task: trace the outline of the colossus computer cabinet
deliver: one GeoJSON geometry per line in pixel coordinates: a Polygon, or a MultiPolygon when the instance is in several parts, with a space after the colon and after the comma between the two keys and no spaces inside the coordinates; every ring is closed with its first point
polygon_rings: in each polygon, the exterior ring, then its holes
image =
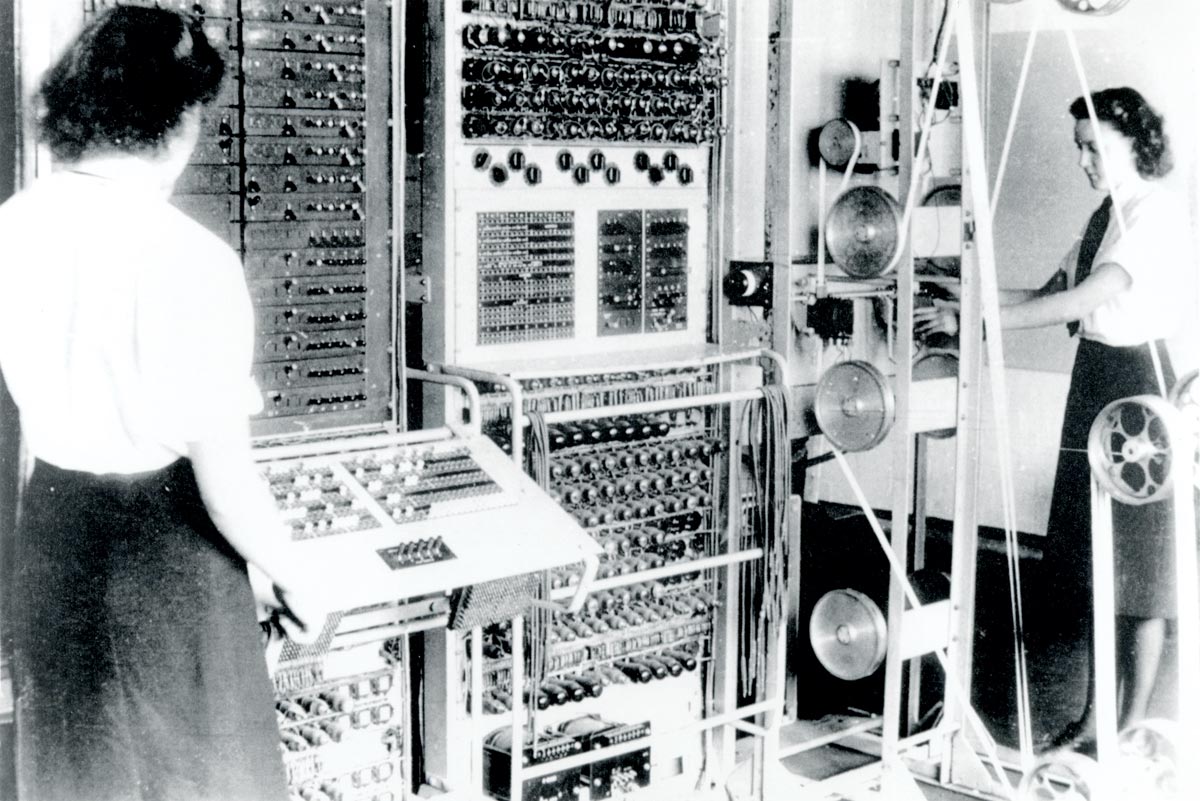
{"type": "MultiPolygon", "coordinates": [[[[425,793],[467,799],[677,798],[721,789],[734,764],[734,722],[775,710],[781,571],[763,567],[779,557],[788,501],[780,467],[746,469],[767,430],[778,452],[782,406],[768,402],[763,375],[782,381],[782,364],[769,350],[720,348],[713,290],[720,260],[718,189],[726,101],[728,8],[720,0],[568,2],[545,0],[329,0],[138,0],[195,15],[226,58],[228,81],[203,118],[203,136],[171,200],[239,252],[256,312],[255,374],[266,408],[252,423],[258,462],[299,554],[323,566],[341,607],[314,646],[272,641],[266,651],[275,681],[281,746],[294,798],[393,801],[425,793]]],[[[117,0],[19,1],[23,183],[58,167],[36,143],[32,108],[38,77],[83,24],[117,0]]]]}

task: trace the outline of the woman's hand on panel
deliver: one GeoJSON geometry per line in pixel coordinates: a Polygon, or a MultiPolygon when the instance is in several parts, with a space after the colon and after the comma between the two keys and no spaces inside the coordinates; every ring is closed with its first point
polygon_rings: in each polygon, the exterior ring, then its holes
{"type": "Polygon", "coordinates": [[[915,332],[923,337],[938,333],[954,336],[959,333],[959,305],[957,301],[934,300],[932,305],[914,308],[915,332]]]}
{"type": "Polygon", "coordinates": [[[299,644],[308,645],[315,643],[324,631],[329,615],[336,611],[329,593],[318,586],[307,586],[290,590],[275,582],[273,586],[274,596],[267,605],[271,608],[271,621],[291,640],[299,644]]]}

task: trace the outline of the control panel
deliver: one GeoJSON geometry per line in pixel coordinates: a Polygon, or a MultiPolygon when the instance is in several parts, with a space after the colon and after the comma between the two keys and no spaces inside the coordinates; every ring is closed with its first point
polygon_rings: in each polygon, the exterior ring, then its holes
{"type": "Polygon", "coordinates": [[[478,214],[478,304],[479,344],[491,344],[550,339],[570,338],[574,330],[574,215],[569,212],[492,212],[478,214]]]}
{"type": "Polygon", "coordinates": [[[279,446],[258,451],[262,475],[275,499],[281,519],[289,526],[297,558],[324,566],[332,592],[346,608],[356,608],[579,563],[600,549],[486,437],[459,437],[418,433],[366,436],[301,445],[279,446]]]}
{"type": "Polygon", "coordinates": [[[603,336],[685,330],[688,322],[687,210],[601,211],[598,230],[598,335],[603,336]]]}
{"type": "Polygon", "coordinates": [[[293,800],[399,801],[412,797],[412,676],[407,654],[409,633],[444,628],[453,622],[456,590],[511,581],[595,559],[600,548],[487,437],[456,436],[443,431],[366,435],[274,447],[257,451],[261,473],[291,534],[295,558],[321,566],[329,592],[343,611],[333,614],[315,644],[303,645],[286,640],[268,647],[283,754],[293,800]]]}
{"type": "Polygon", "coordinates": [[[387,523],[404,523],[516,503],[514,498],[504,496],[500,488],[475,461],[467,446],[439,447],[392,447],[359,453],[347,458],[312,458],[272,462],[265,473],[282,515],[291,524],[294,540],[327,534],[375,528],[387,523]]]}
{"type": "Polygon", "coordinates": [[[431,276],[435,309],[425,309],[426,360],[484,367],[514,360],[704,344],[708,335],[710,160],[723,129],[724,21],[720,2],[470,2],[433,3],[442,16],[430,20],[432,69],[438,75],[419,124],[424,133],[421,271],[431,276]]]}
{"type": "Polygon", "coordinates": [[[254,429],[257,434],[275,434],[387,421],[392,417],[395,366],[389,356],[392,340],[390,108],[392,79],[391,34],[392,10],[386,0],[346,0],[321,4],[255,0],[84,0],[85,12],[94,13],[117,4],[162,5],[202,19],[205,33],[226,58],[226,78],[219,98],[205,111],[200,141],[176,187],[173,202],[230,244],[242,257],[257,316],[254,376],[266,402],[254,429]]]}

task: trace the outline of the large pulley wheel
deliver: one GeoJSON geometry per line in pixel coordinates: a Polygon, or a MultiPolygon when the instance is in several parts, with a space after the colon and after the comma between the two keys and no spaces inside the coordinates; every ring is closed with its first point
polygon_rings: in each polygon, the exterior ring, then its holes
{"type": "Polygon", "coordinates": [[[1103,795],[1102,784],[1102,771],[1096,761],[1082,754],[1064,751],[1049,753],[1038,759],[1030,770],[1023,777],[1018,787],[1018,798],[1022,801],[1093,801],[1103,795]]]}
{"type": "Polygon", "coordinates": [[[810,643],[817,658],[829,673],[843,680],[852,681],[868,677],[876,671],[884,660],[887,644],[887,623],[879,607],[867,595],[852,589],[839,589],[828,592],[820,598],[814,607],[809,624],[810,643]]]}
{"type": "Polygon", "coordinates": [[[845,168],[856,154],[860,136],[858,129],[852,122],[843,118],[839,118],[830,121],[822,127],[818,137],[818,151],[823,160],[832,167],[839,168],[845,168]]]}
{"type": "Polygon", "coordinates": [[[1072,12],[1101,16],[1115,13],[1127,4],[1129,0],[1059,0],[1060,5],[1072,12]]]}
{"type": "Polygon", "coordinates": [[[1128,727],[1120,733],[1119,740],[1120,777],[1123,797],[1151,800],[1180,798],[1177,778],[1177,765],[1179,737],[1179,725],[1174,721],[1163,719],[1147,719],[1128,727]]]}
{"type": "Polygon", "coordinates": [[[1088,439],[1088,458],[1093,473],[1102,487],[1115,499],[1130,505],[1141,505],[1169,498],[1177,470],[1173,452],[1191,453],[1192,448],[1181,413],[1165,400],[1152,394],[1116,400],[1103,408],[1092,425],[1088,439]]]}
{"type": "Polygon", "coordinates": [[[833,261],[850,276],[856,278],[872,278],[886,272],[899,246],[902,220],[901,208],[893,197],[880,187],[864,185],[848,189],[833,204],[826,219],[826,244],[833,261]]]}
{"type": "Polygon", "coordinates": [[[846,452],[856,452],[873,448],[884,440],[894,421],[895,411],[894,395],[884,375],[869,362],[853,360],[836,364],[826,370],[818,383],[814,404],[814,412],[820,431],[837,448],[846,452]]]}
{"type": "MultiPolygon", "coordinates": [[[[946,184],[930,190],[922,199],[920,205],[924,207],[962,207],[962,197],[961,184],[946,184]]],[[[956,278],[960,276],[961,268],[961,256],[931,256],[921,260],[922,264],[935,274],[951,276],[956,278]]]]}
{"type": "MultiPolygon", "coordinates": [[[[931,380],[945,378],[957,378],[959,370],[959,357],[955,352],[946,350],[929,350],[914,361],[912,371],[912,381],[931,380]]],[[[945,429],[922,432],[928,437],[936,439],[943,439],[955,436],[957,430],[952,427],[945,429]]]]}
{"type": "Polygon", "coordinates": [[[1194,482],[1200,487],[1200,371],[1192,371],[1178,380],[1172,388],[1169,397],[1170,401],[1182,414],[1190,429],[1195,441],[1194,455],[1195,469],[1193,475],[1194,482]]]}

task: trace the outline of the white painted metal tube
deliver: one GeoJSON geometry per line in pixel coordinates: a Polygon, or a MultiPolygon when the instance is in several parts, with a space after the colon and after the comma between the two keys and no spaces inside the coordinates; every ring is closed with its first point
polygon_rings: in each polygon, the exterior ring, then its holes
{"type": "MultiPolygon", "coordinates": [[[[475,382],[485,382],[504,386],[509,393],[512,410],[512,420],[516,421],[523,413],[523,391],[518,381],[510,376],[478,369],[446,364],[429,365],[442,373],[468,379],[475,382]]],[[[511,435],[511,444],[512,458],[518,465],[523,464],[523,426],[513,424],[511,435]]]]}
{"type": "MultiPolygon", "coordinates": [[[[590,590],[596,592],[617,588],[647,581],[655,581],[682,574],[726,567],[760,558],[765,554],[760,547],[710,557],[672,564],[662,567],[595,581],[590,590]]],[[[565,587],[552,590],[551,597],[557,599],[569,597],[578,592],[577,587],[565,587]]]]}
{"type": "Polygon", "coordinates": [[[1117,709],[1115,580],[1114,575],[1113,552],[1112,500],[1092,476],[1090,481],[1093,583],[1093,616],[1095,694],[1097,759],[1103,765],[1112,765],[1117,758],[1117,709]]]}
{"type": "Polygon", "coordinates": [[[474,382],[463,377],[442,373],[437,373],[416,369],[408,369],[406,373],[407,377],[416,380],[455,387],[463,391],[467,399],[470,418],[470,432],[475,435],[481,434],[481,403],[479,391],[474,382]]]}

